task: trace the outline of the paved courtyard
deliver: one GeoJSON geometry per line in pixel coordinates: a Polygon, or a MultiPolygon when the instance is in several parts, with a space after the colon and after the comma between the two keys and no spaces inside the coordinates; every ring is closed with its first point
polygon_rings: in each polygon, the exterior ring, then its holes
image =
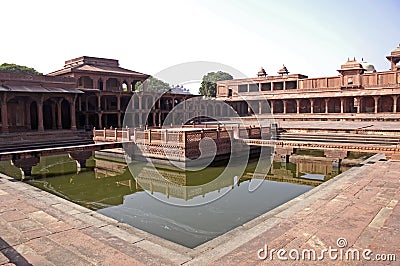
{"type": "MultiPolygon", "coordinates": [[[[395,254],[400,261],[400,208],[398,202],[400,198],[400,161],[385,161],[381,155],[377,155],[364,162],[363,166],[353,168],[318,187],[267,213],[229,232],[194,249],[189,249],[128,226],[45,192],[0,174],[0,265],[136,265],[140,264],[153,265],[205,265],[241,265],[269,263],[280,264],[277,253],[272,253],[273,259],[260,260],[265,254],[264,250],[267,244],[268,251],[282,249],[289,251],[293,249],[301,250],[315,250],[319,256],[324,249],[334,248],[345,252],[349,248],[360,250],[370,249],[372,253],[367,253],[372,260],[349,261],[331,260],[326,252],[323,264],[387,264],[398,265],[398,262],[376,262],[376,254],[395,254]],[[338,243],[338,238],[344,238],[338,243]],[[344,247],[339,249],[338,244],[344,247]]],[[[305,260],[296,261],[289,259],[290,263],[310,264],[305,260]]]]}

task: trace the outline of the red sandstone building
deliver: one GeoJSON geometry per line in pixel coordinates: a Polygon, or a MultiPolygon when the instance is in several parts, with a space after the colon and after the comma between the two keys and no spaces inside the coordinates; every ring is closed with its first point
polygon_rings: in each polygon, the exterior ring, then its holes
{"type": "Polygon", "coordinates": [[[220,81],[217,85],[217,98],[228,102],[240,115],[263,114],[273,113],[275,119],[318,120],[345,119],[356,120],[400,120],[400,115],[400,45],[386,58],[392,63],[389,71],[376,72],[374,66],[365,62],[359,62],[354,59],[346,61],[338,71],[340,75],[331,77],[312,78],[299,74],[290,74],[285,66],[278,71],[279,76],[268,76],[263,68],[258,73],[258,77],[254,78],[220,81]]]}
{"type": "MultiPolygon", "coordinates": [[[[126,69],[120,67],[118,60],[84,56],[66,61],[64,68],[46,75],[36,75],[9,73],[0,73],[0,124],[2,133],[39,132],[66,129],[71,130],[82,129],[86,127],[106,128],[113,127],[121,127],[125,112],[131,98],[135,93],[135,87],[136,83],[145,81],[149,75],[126,69]]],[[[194,96],[186,93],[181,93],[173,91],[163,95],[161,99],[155,100],[153,93],[143,93],[131,104],[144,115],[137,116],[137,124],[141,126],[147,125],[152,126],[159,126],[173,107],[180,102],[194,96]],[[144,116],[146,112],[150,113],[149,117],[144,116]],[[154,101],[156,106],[151,106],[154,101]]]]}

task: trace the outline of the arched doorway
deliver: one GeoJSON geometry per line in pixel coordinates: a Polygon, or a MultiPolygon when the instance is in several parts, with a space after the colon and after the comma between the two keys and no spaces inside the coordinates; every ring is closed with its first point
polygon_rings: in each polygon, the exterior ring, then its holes
{"type": "Polygon", "coordinates": [[[325,99],[317,98],[316,100],[315,98],[313,105],[314,107],[313,112],[316,113],[325,113],[325,99]]]}
{"type": "Polygon", "coordinates": [[[364,113],[374,113],[375,109],[375,102],[373,98],[374,97],[368,96],[366,97],[361,98],[361,112],[364,113]]]}
{"type": "Polygon", "coordinates": [[[54,117],[52,112],[53,110],[52,106],[52,102],[49,100],[47,100],[43,102],[43,126],[45,130],[50,129],[52,129],[53,121],[54,117]]]}
{"type": "Polygon", "coordinates": [[[383,96],[379,98],[378,103],[378,112],[393,112],[393,98],[390,96],[383,96]]]}
{"type": "Polygon", "coordinates": [[[30,105],[30,115],[31,129],[33,130],[37,130],[38,128],[38,110],[36,101],[32,101],[30,105]]]}
{"type": "Polygon", "coordinates": [[[70,109],[70,105],[68,101],[67,100],[63,100],[61,104],[61,119],[62,129],[70,129],[71,127],[71,122],[70,109]]]}
{"type": "Polygon", "coordinates": [[[340,99],[336,98],[331,98],[330,100],[329,98],[328,107],[328,112],[331,113],[341,113],[341,103],[340,99]]]}
{"type": "Polygon", "coordinates": [[[297,113],[297,104],[296,100],[287,100],[286,103],[286,113],[297,113]]]}
{"type": "Polygon", "coordinates": [[[284,110],[283,105],[283,101],[281,100],[275,100],[277,101],[272,101],[271,103],[273,106],[273,112],[274,114],[283,113],[284,110]]]}
{"type": "Polygon", "coordinates": [[[301,113],[311,113],[311,103],[309,99],[300,99],[299,104],[299,108],[300,106],[299,111],[301,113]]]}

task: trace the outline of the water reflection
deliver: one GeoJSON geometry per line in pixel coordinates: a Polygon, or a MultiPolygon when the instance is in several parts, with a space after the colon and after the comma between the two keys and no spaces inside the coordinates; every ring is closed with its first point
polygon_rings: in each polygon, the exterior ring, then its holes
{"type": "MultiPolygon", "coordinates": [[[[260,187],[254,192],[248,192],[248,186],[252,179],[258,177],[254,172],[257,163],[249,162],[244,174],[240,176],[235,175],[235,168],[229,169],[231,175],[222,179],[214,180],[224,169],[224,165],[215,165],[198,172],[186,172],[163,168],[155,169],[142,164],[136,165],[142,169],[140,176],[133,177],[124,163],[120,162],[113,162],[102,159],[93,159],[92,163],[87,163],[94,168],[85,171],[49,177],[44,174],[39,178],[27,181],[31,184],[104,214],[108,216],[154,234],[189,247],[194,247],[228,231],[270,210],[305,192],[338,174],[342,170],[332,166],[331,162],[315,157],[299,157],[293,156],[292,163],[273,162],[270,171],[260,187]],[[191,207],[180,207],[167,204],[152,197],[148,194],[155,194],[159,198],[166,197],[178,204],[185,201],[198,202],[221,193],[227,193],[218,200],[201,206],[191,207]]],[[[49,166],[42,162],[45,171],[50,171],[49,166]]],[[[53,164],[59,166],[63,164],[53,164]]]]}

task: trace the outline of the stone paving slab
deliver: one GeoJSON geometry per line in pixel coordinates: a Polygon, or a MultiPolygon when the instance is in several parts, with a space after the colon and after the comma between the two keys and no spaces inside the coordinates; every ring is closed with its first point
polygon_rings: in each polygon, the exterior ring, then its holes
{"type": "MultiPolygon", "coordinates": [[[[364,166],[353,168],[304,194],[247,223],[232,230],[221,236],[193,249],[187,248],[129,226],[30,186],[0,174],[0,265],[169,265],[239,265],[268,264],[279,265],[283,263],[278,257],[276,250],[272,259],[259,260],[257,252],[267,246],[269,251],[282,249],[315,250],[318,254],[328,247],[338,248],[337,242],[338,238],[344,238],[346,242],[344,252],[349,248],[360,250],[371,249],[373,253],[394,254],[400,259],[400,161],[383,161],[384,155],[377,155],[369,159],[370,163],[364,162],[364,166]]],[[[398,262],[356,261],[345,261],[331,260],[326,256],[323,261],[291,260],[284,262],[290,265],[301,264],[387,265],[398,265],[398,262]]]]}

